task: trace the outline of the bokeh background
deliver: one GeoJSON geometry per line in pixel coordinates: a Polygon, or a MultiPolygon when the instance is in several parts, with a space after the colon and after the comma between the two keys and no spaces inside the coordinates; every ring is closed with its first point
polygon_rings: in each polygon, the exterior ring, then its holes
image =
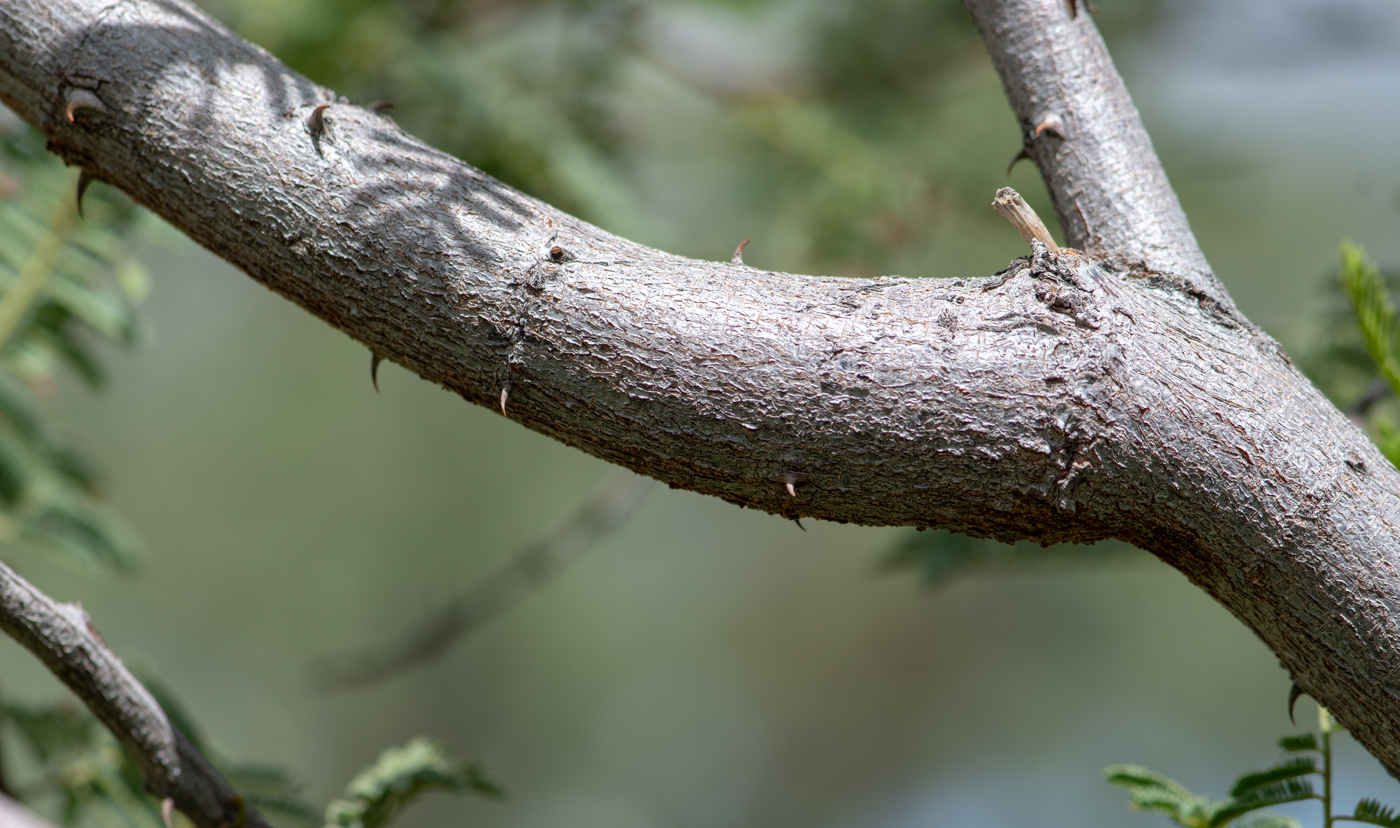
{"type": "MultiPolygon", "coordinates": [[[[367,689],[329,693],[310,680],[316,658],[393,639],[466,590],[585,499],[613,470],[386,364],[373,391],[367,351],[189,243],[155,231],[141,252],[154,277],[143,348],[106,355],[113,378],[100,396],[66,385],[53,401],[68,436],[101,464],[112,501],[146,539],[146,563],[135,577],[93,576],[16,545],[0,552],[52,596],[83,602],[112,646],[173,689],[225,753],[294,767],[314,802],[325,802],[384,748],[422,733],[484,763],[510,793],[504,803],[436,796],[412,808],[401,825],[509,828],[907,828],[945,825],[1148,826],[1163,818],[1125,811],[1126,796],[1098,775],[1111,762],[1140,762],[1218,796],[1235,773],[1273,761],[1273,739],[1287,731],[1288,676],[1252,634],[1174,571],[1141,552],[967,572],[927,589],[916,570],[881,566],[905,532],[787,521],[658,486],[631,520],[549,584],[429,665],[367,689]]],[[[990,274],[1024,252],[1019,237],[987,206],[997,186],[1013,185],[1051,216],[1032,164],[1004,173],[1020,134],[961,4],[944,0],[209,0],[207,9],[296,68],[358,100],[390,99],[403,126],[519,187],[636,240],[691,256],[725,260],[745,237],[749,264],[785,271],[942,277],[990,274]]],[[[1380,263],[1400,263],[1400,1],[1380,0],[1098,0],[1098,19],[1208,256],[1244,312],[1299,355],[1314,347],[1341,239],[1357,239],[1380,263]]],[[[1400,789],[1362,750],[1343,739],[1338,797],[1400,800],[1400,789]]],[[[16,644],[0,640],[0,673],[7,696],[40,701],[63,692],[16,644]]]]}

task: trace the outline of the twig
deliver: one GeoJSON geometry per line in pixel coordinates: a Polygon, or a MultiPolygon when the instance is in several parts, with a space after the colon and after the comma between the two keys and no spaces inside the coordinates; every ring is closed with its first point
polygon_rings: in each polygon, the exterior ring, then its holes
{"type": "Polygon", "coordinates": [[[1053,254],[1057,255],[1061,251],[1041,219],[1018,192],[1011,188],[1001,188],[997,192],[992,206],[1012,224],[1028,244],[1034,241],[1039,241],[1053,254]]]}
{"type": "Polygon", "coordinates": [[[609,479],[578,510],[518,552],[506,564],[466,593],[445,605],[427,621],[391,644],[325,658],[314,668],[316,683],[326,689],[343,690],[377,683],[442,656],[457,641],[475,631],[538,588],[600,540],[623,524],[653,487],[653,481],[630,473],[623,473],[609,479]]]}
{"type": "Polygon", "coordinates": [[[56,603],[0,561],[0,628],[40,659],[50,671],[64,683],[119,740],[142,771],[148,792],[161,799],[168,798],[200,828],[268,828],[267,824],[251,809],[240,822],[241,799],[168,719],[156,701],[103,642],[85,611],[79,605],[56,603]]]}

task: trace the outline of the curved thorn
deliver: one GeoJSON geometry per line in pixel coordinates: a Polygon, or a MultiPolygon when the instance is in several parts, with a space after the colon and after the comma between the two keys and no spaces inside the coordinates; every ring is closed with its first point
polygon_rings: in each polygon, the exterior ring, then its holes
{"type": "Polygon", "coordinates": [[[85,192],[92,183],[97,180],[95,176],[86,169],[81,169],[76,187],[76,204],[77,214],[79,218],[83,217],[82,201],[85,192]]]}
{"type": "Polygon", "coordinates": [[[1305,692],[1295,681],[1291,688],[1288,701],[1288,711],[1291,723],[1296,724],[1294,716],[1294,709],[1296,702],[1305,692]]]}
{"type": "Polygon", "coordinates": [[[1033,137],[1037,139],[1044,133],[1048,133],[1057,137],[1062,140],[1067,140],[1063,119],[1057,113],[1049,113],[1042,116],[1034,130],[1033,137]]]}
{"type": "Polygon", "coordinates": [[[749,243],[750,239],[746,238],[737,247],[730,261],[735,264],[744,264],[743,259],[743,253],[746,247],[749,243]]]}
{"type": "Polygon", "coordinates": [[[787,493],[792,497],[796,499],[797,495],[795,487],[796,479],[795,475],[791,474],[786,474],[784,480],[785,486],[787,493]]]}
{"type": "Polygon", "coordinates": [[[805,532],[807,531],[803,525],[800,518],[795,517],[791,519],[797,526],[800,529],[805,532]]]}
{"type": "Polygon", "coordinates": [[[324,111],[329,108],[330,104],[321,104],[316,106],[308,117],[306,122],[307,130],[314,135],[318,135],[325,131],[324,111]]]}
{"type": "Polygon", "coordinates": [[[1028,160],[1032,158],[1027,147],[1023,146],[1017,154],[1010,162],[1006,170],[1006,176],[1010,176],[1011,172],[1018,163],[1023,160],[1028,160]]]}
{"type": "Polygon", "coordinates": [[[502,387],[500,398],[500,409],[503,416],[507,416],[506,411],[506,407],[509,395],[512,387],[511,383],[507,382],[502,387]]]}
{"type": "Polygon", "coordinates": [[[391,109],[395,106],[391,101],[385,100],[375,100],[369,104],[367,108],[376,113],[382,112],[385,110],[391,109]]]}
{"type": "Polygon", "coordinates": [[[172,828],[173,798],[167,797],[161,801],[161,813],[163,822],[166,828],[172,828]]]}
{"type": "Polygon", "coordinates": [[[377,383],[377,371],[382,359],[382,357],[376,353],[372,352],[371,375],[372,383],[377,394],[379,390],[377,383]]]}
{"type": "Polygon", "coordinates": [[[71,123],[75,122],[75,115],[79,109],[92,109],[106,114],[109,110],[95,93],[88,89],[74,88],[69,91],[65,113],[68,121],[71,123]]]}

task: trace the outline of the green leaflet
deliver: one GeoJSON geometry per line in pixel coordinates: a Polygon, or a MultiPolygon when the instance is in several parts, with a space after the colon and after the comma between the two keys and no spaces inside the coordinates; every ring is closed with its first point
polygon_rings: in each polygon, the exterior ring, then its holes
{"type": "Polygon", "coordinates": [[[10,193],[0,201],[0,540],[27,543],[80,567],[129,571],[141,554],[141,544],[134,531],[100,500],[91,466],[57,439],[37,398],[51,392],[61,369],[69,371],[91,387],[101,386],[105,377],[96,347],[104,340],[129,347],[140,339],[140,328],[133,309],[148,288],[149,279],[129,251],[147,220],[122,196],[100,186],[85,196],[85,218],[78,218],[74,195],[75,174],[43,150],[42,137],[26,126],[0,136],[0,176],[10,193]]]}
{"type": "Polygon", "coordinates": [[[1213,828],[1220,826],[1239,816],[1258,810],[1276,805],[1316,798],[1318,797],[1310,780],[1288,779],[1288,780],[1260,786],[1241,796],[1233,798],[1213,815],[1209,825],[1213,828]]]}
{"type": "Polygon", "coordinates": [[[1289,752],[1297,752],[1313,750],[1320,750],[1315,734],[1310,733],[1282,737],[1278,741],[1278,746],[1283,750],[1289,752]]]}
{"type": "Polygon", "coordinates": [[[1390,828],[1400,828],[1400,819],[1394,809],[1373,799],[1362,799],[1351,817],[1332,812],[1332,735],[1345,731],[1327,709],[1319,706],[1318,721],[1321,738],[1312,733],[1286,736],[1277,742],[1286,755],[1283,760],[1269,768],[1240,775],[1234,783],[1227,801],[1211,801],[1192,793],[1176,782],[1156,772],[1135,765],[1117,765],[1104,770],[1108,781],[1130,789],[1130,807],[1136,810],[1149,810],[1161,813],[1186,828],[1299,828],[1301,823],[1296,818],[1267,813],[1255,813],[1269,807],[1314,799],[1323,804],[1325,826],[1338,821],[1357,821],[1390,828]],[[1317,792],[1311,776],[1322,777],[1323,793],[1317,792]],[[1320,755],[1301,755],[1315,752],[1320,755]]]}
{"type": "Polygon", "coordinates": [[[1105,769],[1103,773],[1108,782],[1128,788],[1130,796],[1130,805],[1133,809],[1149,811],[1163,814],[1179,825],[1189,828],[1206,828],[1212,824],[1212,816],[1226,803],[1213,801],[1192,793],[1174,780],[1144,767],[1132,765],[1115,765],[1105,769]]]}
{"type": "Polygon", "coordinates": [[[1367,798],[1361,800],[1355,808],[1352,818],[1356,821],[1382,826],[1386,828],[1400,828],[1400,819],[1394,808],[1382,804],[1374,799],[1367,798]]]}
{"type": "Polygon", "coordinates": [[[1273,784],[1318,772],[1315,759],[1311,757],[1295,757],[1268,769],[1243,775],[1239,777],[1230,792],[1231,797],[1237,799],[1251,795],[1273,784]]]}
{"type": "Polygon", "coordinates": [[[362,772],[347,787],[344,798],[333,801],[326,809],[325,821],[327,828],[381,828],[389,823],[400,810],[422,794],[435,789],[459,793],[474,793],[491,798],[499,798],[504,794],[476,765],[453,762],[444,757],[440,748],[425,739],[417,738],[403,747],[386,750],[373,765],[362,772]]]}
{"type": "MultiPolygon", "coordinates": [[[[21,779],[9,779],[18,797],[28,805],[43,810],[50,805],[65,825],[120,825],[129,828],[164,828],[159,802],[147,795],[141,773],[107,730],[88,711],[66,700],[50,705],[0,704],[0,734],[6,742],[21,746],[31,761],[21,779]]],[[[274,766],[229,764],[210,748],[197,726],[168,691],[149,679],[145,682],[170,719],[220,771],[246,801],[280,826],[313,826],[319,823],[314,809],[296,796],[301,786],[288,771],[274,766]]]]}
{"type": "Polygon", "coordinates": [[[1362,248],[1346,241],[1341,247],[1342,263],[1340,277],[1344,288],[1351,301],[1367,350],[1393,389],[1400,389],[1400,333],[1396,309],[1379,269],[1369,262],[1362,248]]]}

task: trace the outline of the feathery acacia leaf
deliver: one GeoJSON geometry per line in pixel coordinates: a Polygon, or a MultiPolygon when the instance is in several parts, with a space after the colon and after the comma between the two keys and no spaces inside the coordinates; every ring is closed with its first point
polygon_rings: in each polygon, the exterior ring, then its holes
{"type": "Polygon", "coordinates": [[[1367,798],[1361,800],[1355,808],[1352,818],[1355,821],[1381,826],[1385,828],[1400,828],[1400,817],[1393,807],[1387,806],[1374,799],[1367,798]]]}
{"type": "Polygon", "coordinates": [[[1309,799],[1318,798],[1310,780],[1296,779],[1289,779],[1255,788],[1245,795],[1233,798],[1213,814],[1209,824],[1211,828],[1215,828],[1247,813],[1277,805],[1309,799]]]}
{"type": "Polygon", "coordinates": [[[1277,744],[1283,750],[1289,752],[1314,751],[1319,749],[1316,736],[1310,733],[1281,737],[1277,744]]]}
{"type": "Polygon", "coordinates": [[[1245,774],[1239,777],[1230,791],[1231,797],[1237,799],[1251,794],[1271,784],[1319,772],[1314,757],[1295,757],[1273,767],[1260,771],[1245,774]]]}
{"type": "Polygon", "coordinates": [[[418,738],[401,748],[386,750],[374,764],[359,775],[347,786],[345,797],[332,802],[326,809],[326,828],[382,828],[403,808],[424,793],[435,790],[476,794],[497,799],[504,794],[497,785],[489,780],[478,766],[450,761],[443,756],[441,749],[425,739],[418,738]]]}

